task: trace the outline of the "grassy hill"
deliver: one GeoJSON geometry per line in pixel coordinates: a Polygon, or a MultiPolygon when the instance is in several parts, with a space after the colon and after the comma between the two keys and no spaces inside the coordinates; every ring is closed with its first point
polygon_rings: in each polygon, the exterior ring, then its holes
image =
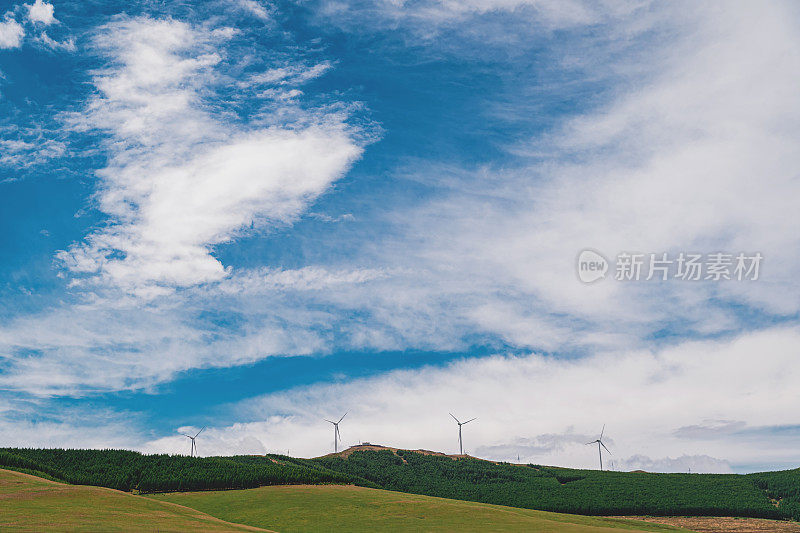
{"type": "Polygon", "coordinates": [[[419,494],[550,511],[594,515],[643,515],[738,516],[778,519],[795,516],[800,488],[800,470],[752,475],[668,474],[608,472],[568,469],[530,465],[499,464],[467,457],[454,457],[399,450],[388,449],[358,451],[345,457],[328,456],[313,460],[320,466],[366,480],[386,489],[419,494]],[[777,507],[771,499],[781,501],[777,507]]]}
{"type": "Polygon", "coordinates": [[[226,532],[263,531],[252,527],[228,523],[199,511],[178,505],[145,498],[107,488],[67,485],[21,473],[0,469],[0,530],[5,531],[137,531],[183,532],[188,531],[226,532]]]}
{"type": "Polygon", "coordinates": [[[371,531],[479,531],[510,532],[524,531],[576,533],[612,533],[626,531],[673,531],[665,526],[622,520],[551,513],[393,492],[353,486],[276,486],[245,490],[156,494],[148,497],[197,509],[225,520],[284,532],[371,531]]]}
{"type": "Polygon", "coordinates": [[[777,519],[786,518],[800,519],[800,470],[742,475],[669,474],[607,472],[497,463],[466,457],[454,457],[430,452],[387,449],[373,446],[368,449],[355,448],[341,454],[312,459],[302,459],[279,455],[194,458],[184,456],[146,455],[120,450],[66,450],[0,449],[0,467],[23,469],[70,483],[102,486],[140,493],[250,488],[273,485],[348,484],[407,493],[529,509],[587,515],[733,516],[777,519]]]}
{"type": "Polygon", "coordinates": [[[161,532],[196,531],[221,532],[255,531],[306,532],[336,530],[345,532],[417,530],[436,531],[525,531],[579,533],[612,533],[616,531],[671,531],[675,529],[663,526],[612,519],[565,515],[397,493],[354,486],[316,485],[273,486],[242,490],[166,493],[145,497],[105,488],[64,484],[22,473],[0,469],[0,531],[157,531],[161,532]]]}

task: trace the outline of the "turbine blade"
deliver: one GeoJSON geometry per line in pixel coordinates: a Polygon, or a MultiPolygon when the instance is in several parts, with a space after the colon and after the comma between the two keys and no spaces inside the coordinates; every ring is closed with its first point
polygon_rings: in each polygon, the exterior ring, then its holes
{"type": "Polygon", "coordinates": [[[598,441],[593,441],[586,443],[586,445],[590,445],[595,443],[598,441]]]}
{"type": "Polygon", "coordinates": [[[452,418],[460,425],[461,425],[461,422],[451,413],[449,413],[452,418]]]}
{"type": "Polygon", "coordinates": [[[477,417],[474,418],[469,420],[463,423],[464,424],[466,424],[477,419],[477,417]]]}
{"type": "Polygon", "coordinates": [[[332,421],[327,419],[322,419],[332,424],[336,425],[338,423],[336,423],[332,421]]]}
{"type": "Polygon", "coordinates": [[[601,440],[604,434],[605,423],[602,428],[600,438],[597,440],[601,440]]]}
{"type": "Polygon", "coordinates": [[[613,455],[610,451],[602,442],[603,441],[599,441],[600,444],[608,453],[613,455]]]}
{"type": "Polygon", "coordinates": [[[195,436],[196,437],[206,429],[205,425],[195,436]]]}
{"type": "Polygon", "coordinates": [[[342,421],[344,417],[348,414],[349,411],[347,412],[341,417],[337,423],[342,421]]]}

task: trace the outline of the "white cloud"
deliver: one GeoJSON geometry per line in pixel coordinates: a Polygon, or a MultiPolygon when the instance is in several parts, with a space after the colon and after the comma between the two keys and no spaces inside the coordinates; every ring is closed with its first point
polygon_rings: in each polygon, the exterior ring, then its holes
{"type": "MultiPolygon", "coordinates": [[[[669,37],[649,45],[627,65],[600,63],[590,75],[621,68],[628,76],[608,102],[569,121],[546,138],[510,147],[534,162],[480,170],[448,169],[449,183],[426,160],[418,178],[442,193],[428,205],[392,213],[396,232],[343,265],[230,272],[212,255],[212,246],[238,237],[249,228],[291,223],[346,170],[361,149],[340,115],[290,108],[296,127],[261,124],[250,128],[210,105],[206,97],[223,81],[224,41],[234,30],[213,31],[173,21],[122,19],[100,31],[95,46],[110,65],[95,74],[96,95],[72,123],[75,127],[108,132],[109,166],[100,172],[99,207],[113,220],[61,255],[74,273],[148,297],[199,284],[169,302],[139,309],[127,302],[60,309],[36,317],[18,318],[0,328],[0,351],[6,359],[2,387],[37,394],[72,394],[153,386],[191,368],[246,364],[274,354],[324,354],[335,347],[460,349],[478,335],[497,335],[510,344],[557,351],[593,345],[598,355],[573,361],[539,356],[485,359],[276,394],[243,405],[236,415],[250,422],[209,429],[203,454],[266,449],[312,455],[323,453],[331,435],[319,418],[355,408],[342,432],[348,444],[364,440],[453,451],[457,443],[446,412],[455,406],[481,418],[464,433],[468,451],[507,461],[520,453],[524,461],[593,467],[597,456],[580,441],[608,423],[608,445],[632,468],[713,470],[754,461],[797,461],[795,437],[740,436],[740,429],[791,425],[796,393],[796,328],[743,333],[733,341],[686,343],[654,351],[631,348],[655,343],[651,335],[664,330],[679,335],[737,334],[760,325],[739,318],[730,303],[764,315],[797,313],[798,227],[797,196],[798,34],[790,5],[775,3],[768,9],[740,3],[735,10],[691,5],[667,7],[656,15],[669,37]],[[687,248],[762,251],[767,259],[758,283],[713,285],[579,284],[573,272],[575,253],[588,245],[610,254],[631,249],[656,252],[687,248]],[[227,331],[188,316],[207,305],[242,313],[242,331],[227,331]],[[711,438],[724,431],[734,440],[711,438]]],[[[330,67],[300,63],[277,65],[251,81],[278,86],[302,83],[330,67]]],[[[547,18],[553,25],[594,24],[593,15],[578,11],[547,18]]],[[[186,440],[178,435],[144,444],[147,450],[182,451],[186,440]]],[[[465,6],[469,13],[522,7],[523,1],[465,6]]],[[[603,19],[611,30],[610,49],[618,47],[626,24],[603,19]]]]}
{"type": "Polygon", "coordinates": [[[44,44],[44,45],[53,50],[61,50],[69,52],[75,52],[77,49],[73,38],[69,38],[63,41],[59,41],[55,40],[48,36],[44,30],[39,37],[38,40],[44,44]]]}
{"type": "MultiPolygon", "coordinates": [[[[469,15],[482,15],[487,13],[500,11],[517,12],[528,10],[542,23],[555,28],[560,28],[590,25],[604,20],[610,15],[618,15],[623,9],[636,4],[631,2],[603,3],[599,4],[578,0],[556,1],[540,0],[435,0],[426,3],[426,8],[414,7],[419,10],[420,15],[434,19],[447,19],[460,18],[469,15]]],[[[404,7],[413,4],[404,3],[404,7]]]]}
{"type": "MultiPolygon", "coordinates": [[[[421,180],[445,190],[426,206],[392,212],[396,233],[383,235],[380,247],[366,242],[362,254],[340,264],[281,271],[230,272],[212,255],[212,246],[237,238],[249,228],[292,223],[361,153],[339,114],[291,109],[303,118],[295,128],[260,125],[250,129],[211,110],[204,97],[219,81],[227,29],[212,31],[173,21],[125,18],[103,29],[97,37],[97,49],[110,63],[94,77],[98,92],[73,125],[109,132],[110,165],[100,172],[99,206],[113,220],[61,255],[72,271],[149,298],[169,293],[174,288],[206,284],[164,308],[197,309],[221,296],[227,298],[225,311],[241,310],[249,330],[228,335],[213,346],[199,346],[205,325],[176,319],[185,338],[164,331],[142,351],[124,350],[117,361],[97,363],[95,351],[117,352],[110,340],[67,348],[26,335],[35,321],[19,320],[3,329],[10,354],[18,347],[43,353],[43,360],[32,357],[15,366],[15,382],[44,392],[80,390],[82,386],[135,388],[152,384],[190,367],[239,365],[278,353],[326,353],[334,348],[459,350],[486,339],[555,352],[586,348],[626,348],[651,344],[654,331],[685,335],[728,334],[755,326],[737,317],[731,301],[776,313],[793,313],[797,251],[794,168],[796,131],[784,120],[797,114],[795,32],[778,8],[757,13],[688,11],[676,22],[682,31],[657,49],[641,79],[620,88],[614,100],[571,121],[544,141],[513,147],[522,154],[559,153],[535,164],[505,170],[451,171],[453,182],[436,182],[442,168],[427,166],[418,172],[421,180]],[[748,284],[620,284],[609,281],[588,287],[577,282],[573,269],[576,252],[588,245],[609,253],[629,249],[656,251],[693,247],[763,251],[769,268],[760,281],[748,284]],[[167,346],[174,361],[148,360],[167,346]],[[44,377],[48,364],[55,364],[63,376],[44,377]],[[751,52],[738,53],[742,42],[759,43],[751,52]],[[127,380],[122,377],[125,363],[136,369],[127,380]],[[749,24],[749,15],[761,17],[758,25],[749,24]],[[263,297],[272,300],[264,312],[263,297]],[[70,366],[70,356],[83,362],[70,366]]],[[[42,316],[42,323],[58,322],[57,333],[86,311],[63,311],[63,317],[42,316]]],[[[270,79],[274,84],[314,68],[300,62],[270,79]]]]}
{"type": "Polygon", "coordinates": [[[800,160],[798,153],[800,106],[795,96],[800,88],[800,36],[790,4],[772,4],[769,10],[743,3],[736,9],[705,7],[661,12],[661,30],[676,24],[673,38],[631,61],[647,63],[625,71],[638,73],[615,88],[614,97],[608,104],[575,117],[552,134],[510,149],[523,160],[510,168],[430,168],[427,161],[410,163],[406,171],[427,185],[436,184],[444,193],[420,208],[396,214],[393,220],[404,235],[393,239],[381,261],[426,271],[427,276],[398,280],[397,286],[412,286],[418,299],[447,310],[446,317],[463,317],[460,327],[498,334],[512,344],[554,349],[578,339],[602,343],[632,343],[666,327],[690,335],[729,333],[749,325],[742,323],[732,302],[768,315],[791,316],[798,311],[800,252],[800,214],[794,201],[800,194],[796,173],[800,160]],[[621,283],[608,280],[589,287],[577,281],[573,265],[577,253],[588,246],[613,256],[620,252],[731,251],[765,254],[764,276],[757,283],[621,283]]]}
{"type": "Polygon", "coordinates": [[[19,168],[25,168],[36,164],[40,164],[53,159],[63,156],[66,152],[66,147],[63,142],[50,139],[44,139],[40,133],[29,141],[25,140],[0,140],[0,147],[2,147],[2,152],[0,155],[0,165],[5,166],[13,166],[19,168]]]}
{"type": "MultiPolygon", "coordinates": [[[[741,464],[797,461],[798,434],[776,439],[775,434],[696,441],[675,436],[675,429],[710,419],[736,419],[752,425],[775,426],[794,422],[793,407],[800,400],[794,363],[800,332],[795,328],[750,333],[729,341],[690,342],[655,352],[611,352],[574,360],[561,360],[535,355],[520,357],[493,357],[456,362],[445,367],[395,371],[375,377],[272,394],[239,404],[232,416],[252,422],[207,429],[206,454],[232,454],[233,444],[247,437],[259,440],[271,451],[290,449],[297,455],[315,456],[327,453],[332,444],[328,425],[321,419],[351,411],[341,428],[345,446],[364,441],[414,449],[421,448],[457,452],[457,430],[447,412],[478,419],[464,428],[465,449],[471,453],[489,459],[527,462],[589,468],[597,468],[597,449],[586,445],[606,425],[605,443],[611,449],[616,469],[640,469],[658,471],[722,472],[741,464]]],[[[183,445],[178,437],[150,442],[145,449],[173,453],[183,445]]]]}
{"type": "Polygon", "coordinates": [[[270,69],[264,72],[252,75],[245,81],[241,83],[246,86],[268,84],[291,84],[298,85],[319,77],[323,75],[330,70],[333,66],[332,62],[326,61],[309,66],[303,65],[289,65],[270,69]]]}
{"type": "Polygon", "coordinates": [[[31,22],[37,23],[41,23],[45,25],[50,25],[57,21],[54,16],[54,6],[51,4],[42,0],[35,0],[34,4],[27,4],[25,5],[28,10],[28,17],[31,22]]]}
{"type": "Polygon", "coordinates": [[[292,301],[275,294],[267,306],[262,299],[228,302],[217,292],[215,310],[243,323],[238,327],[225,327],[204,320],[196,299],[181,303],[177,298],[168,305],[139,306],[123,298],[118,301],[103,300],[91,305],[64,306],[30,317],[18,317],[0,326],[0,360],[3,366],[0,382],[5,389],[43,396],[83,396],[98,391],[131,390],[147,389],[174,378],[177,373],[196,368],[227,367],[252,363],[273,355],[306,355],[323,353],[327,350],[328,328],[334,317],[331,313],[293,307],[292,301]]]}
{"type": "MultiPolygon", "coordinates": [[[[605,38],[611,33],[631,35],[639,33],[650,27],[652,2],[648,0],[635,0],[619,2],[594,2],[582,0],[371,0],[317,0],[314,14],[324,22],[342,27],[349,31],[364,32],[390,31],[415,46],[421,42],[434,45],[437,53],[458,52],[473,58],[496,46],[504,48],[504,52],[513,55],[528,50],[551,32],[601,28],[605,38]]],[[[590,47],[583,51],[591,53],[590,47]]]]}
{"type": "Polygon", "coordinates": [[[219,280],[227,275],[226,269],[211,253],[211,246],[235,239],[247,229],[290,224],[345,171],[362,152],[339,113],[300,112],[301,125],[291,126],[269,126],[246,127],[210,111],[202,98],[219,80],[215,69],[222,60],[213,45],[225,36],[173,21],[135,19],[116,22],[105,28],[95,40],[99,52],[108,57],[110,65],[93,79],[98,91],[83,113],[73,117],[74,128],[100,130],[111,134],[107,146],[111,156],[109,166],[97,173],[102,181],[98,196],[99,207],[113,222],[59,255],[72,272],[98,275],[106,282],[145,298],[168,293],[172,288],[219,280]]]}
{"type": "Polygon", "coordinates": [[[7,19],[4,21],[0,21],[0,49],[4,49],[17,48],[21,46],[22,40],[25,34],[24,28],[19,23],[12,19],[7,19]]]}
{"type": "Polygon", "coordinates": [[[259,1],[253,0],[232,0],[232,3],[241,9],[251,14],[257,18],[267,21],[271,20],[272,14],[271,5],[269,8],[259,1]]]}
{"type": "Polygon", "coordinates": [[[730,462],[705,455],[683,455],[675,458],[669,457],[655,459],[640,455],[635,455],[628,458],[613,462],[615,470],[643,470],[649,472],[709,473],[732,473],[730,462]]]}
{"type": "Polygon", "coordinates": [[[331,287],[344,285],[351,289],[354,285],[387,278],[395,273],[388,269],[363,269],[334,271],[326,268],[310,266],[299,269],[274,269],[264,268],[253,271],[241,271],[214,289],[224,293],[238,293],[255,294],[277,290],[289,289],[302,291],[326,289],[331,287]]]}
{"type": "Polygon", "coordinates": [[[725,436],[745,428],[747,425],[744,421],[721,420],[705,420],[701,423],[681,427],[675,430],[674,435],[679,438],[694,439],[715,438],[725,436]]]}
{"type": "MultiPolygon", "coordinates": [[[[241,427],[237,424],[231,427],[229,431],[221,431],[211,428],[203,432],[201,437],[196,440],[198,455],[203,456],[216,455],[213,451],[221,449],[230,450],[230,455],[247,455],[271,453],[284,453],[288,450],[269,449],[258,439],[240,431],[241,427]]],[[[145,443],[141,448],[142,453],[161,453],[160,450],[168,449],[176,450],[171,453],[189,453],[190,449],[189,440],[184,435],[191,434],[196,434],[200,428],[192,427],[181,427],[176,429],[181,435],[169,436],[145,443]]]]}
{"type": "Polygon", "coordinates": [[[61,405],[55,408],[50,404],[36,400],[12,400],[8,397],[0,402],[0,430],[4,434],[3,447],[29,447],[118,448],[129,447],[142,440],[137,435],[139,427],[137,416],[96,407],[88,411],[83,409],[61,405]]]}

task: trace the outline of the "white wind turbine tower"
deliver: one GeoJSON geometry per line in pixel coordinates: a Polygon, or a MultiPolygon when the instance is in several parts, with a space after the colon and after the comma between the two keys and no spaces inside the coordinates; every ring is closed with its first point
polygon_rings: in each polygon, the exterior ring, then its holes
{"type": "Polygon", "coordinates": [[[599,438],[586,444],[589,445],[597,443],[600,462],[600,470],[603,471],[602,458],[602,452],[601,447],[606,450],[610,454],[611,454],[610,450],[606,447],[602,440],[604,433],[604,429],[605,425],[604,424],[599,438]]]}
{"type": "Polygon", "coordinates": [[[191,444],[190,457],[194,457],[197,452],[196,443],[196,439],[199,434],[203,432],[206,428],[205,426],[193,436],[184,434],[184,436],[190,439],[191,440],[191,444]]]}
{"type": "Polygon", "coordinates": [[[348,413],[348,411],[336,422],[326,419],[324,420],[330,423],[334,426],[334,452],[337,453],[338,451],[338,443],[341,439],[339,429],[339,424],[348,413]]]}
{"type": "Polygon", "coordinates": [[[460,454],[462,455],[464,454],[463,450],[462,431],[462,426],[470,422],[475,420],[476,418],[471,419],[464,422],[460,422],[452,413],[449,413],[452,418],[456,421],[458,425],[459,435],[459,440],[460,454]]]}

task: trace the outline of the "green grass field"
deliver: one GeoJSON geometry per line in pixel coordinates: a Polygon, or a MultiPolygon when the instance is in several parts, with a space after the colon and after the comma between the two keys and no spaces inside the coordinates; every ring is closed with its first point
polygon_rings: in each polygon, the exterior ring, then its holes
{"type": "Polygon", "coordinates": [[[274,486],[242,490],[155,494],[147,497],[158,501],[175,503],[203,511],[224,520],[284,532],[325,532],[334,530],[344,532],[385,531],[491,531],[495,532],[520,531],[579,533],[634,531],[675,531],[669,527],[604,518],[560,514],[408,494],[353,486],[316,485],[312,486],[274,486]]]}
{"type": "Polygon", "coordinates": [[[180,532],[193,531],[226,532],[256,531],[256,528],[234,524],[229,524],[196,510],[105,488],[67,485],[12,471],[0,470],[0,531],[73,531],[97,531],[106,532],[123,531],[180,532]]]}
{"type": "Polygon", "coordinates": [[[261,487],[255,489],[157,494],[145,497],[99,487],[69,485],[14,471],[0,470],[0,531],[148,531],[171,532],[197,531],[220,532],[255,531],[380,531],[522,531],[581,533],[627,531],[673,531],[668,527],[613,519],[566,515],[415,495],[351,486],[330,485],[261,487]]]}

